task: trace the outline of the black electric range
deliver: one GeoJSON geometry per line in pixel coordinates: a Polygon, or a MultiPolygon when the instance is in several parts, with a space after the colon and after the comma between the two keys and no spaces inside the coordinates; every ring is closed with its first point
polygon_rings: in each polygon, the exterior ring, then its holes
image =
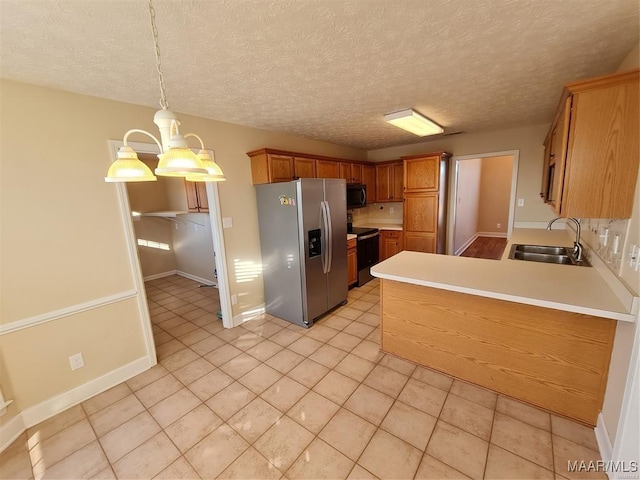
{"type": "Polygon", "coordinates": [[[370,273],[370,267],[378,263],[379,259],[379,229],[374,228],[353,227],[348,223],[347,233],[356,234],[358,243],[357,248],[358,281],[357,286],[361,286],[374,278],[370,273]]]}

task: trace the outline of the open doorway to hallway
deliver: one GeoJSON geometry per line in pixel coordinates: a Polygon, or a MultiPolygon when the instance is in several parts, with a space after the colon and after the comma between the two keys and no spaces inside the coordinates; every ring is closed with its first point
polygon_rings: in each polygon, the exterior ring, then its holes
{"type": "Polygon", "coordinates": [[[518,151],[481,154],[462,157],[454,157],[454,178],[452,192],[452,204],[450,223],[452,227],[449,238],[449,252],[456,255],[495,259],[500,259],[508,236],[513,228],[517,173],[518,151]]]}

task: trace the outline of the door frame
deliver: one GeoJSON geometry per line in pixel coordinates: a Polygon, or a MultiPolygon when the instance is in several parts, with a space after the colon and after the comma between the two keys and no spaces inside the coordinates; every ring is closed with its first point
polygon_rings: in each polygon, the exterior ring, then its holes
{"type": "MultiPolygon", "coordinates": [[[[219,192],[217,182],[208,182],[206,187],[209,203],[209,213],[214,254],[217,273],[217,280],[222,316],[222,323],[225,328],[233,328],[233,322],[225,245],[222,227],[219,192]]],[[[139,258],[136,239],[126,185],[122,183],[115,183],[117,190],[120,210],[132,264],[135,285],[138,292],[138,304],[141,317],[143,321],[143,331],[149,355],[155,359],[155,349],[143,275],[139,258]]],[[[137,152],[156,155],[160,153],[157,144],[133,142],[127,144],[137,152]]],[[[118,149],[125,144],[120,140],[107,140],[111,159],[116,158],[118,149]]],[[[213,152],[208,150],[209,154],[213,156],[213,152]]]]}
{"type": "Polygon", "coordinates": [[[448,202],[447,237],[446,253],[449,255],[454,255],[454,242],[455,224],[457,216],[457,194],[459,167],[459,162],[465,160],[480,159],[494,157],[507,156],[511,155],[513,159],[510,198],[509,215],[507,227],[507,239],[511,236],[514,226],[519,160],[519,150],[509,150],[505,151],[491,152],[471,155],[455,156],[450,159],[452,165],[454,174],[450,176],[450,194],[448,202]]]}

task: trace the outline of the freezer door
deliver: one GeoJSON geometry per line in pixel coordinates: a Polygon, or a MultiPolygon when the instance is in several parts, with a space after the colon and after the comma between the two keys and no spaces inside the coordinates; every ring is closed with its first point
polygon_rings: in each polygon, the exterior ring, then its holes
{"type": "Polygon", "coordinates": [[[302,269],[300,251],[297,190],[294,182],[256,185],[256,191],[263,270],[265,305],[266,312],[291,322],[304,326],[302,282],[302,269]]]}
{"type": "Polygon", "coordinates": [[[299,226],[299,237],[303,240],[301,253],[303,286],[302,290],[305,326],[310,326],[313,320],[328,310],[327,291],[327,274],[325,273],[329,247],[325,218],[323,214],[324,190],[324,181],[320,179],[302,179],[293,183],[297,184],[299,201],[298,205],[300,221],[299,226]],[[315,241],[319,236],[320,242],[320,248],[315,241]]]}
{"type": "Polygon", "coordinates": [[[330,242],[327,279],[327,292],[328,310],[346,301],[348,289],[347,253],[346,196],[346,182],[342,179],[325,179],[325,201],[328,207],[331,244],[330,242]]]}

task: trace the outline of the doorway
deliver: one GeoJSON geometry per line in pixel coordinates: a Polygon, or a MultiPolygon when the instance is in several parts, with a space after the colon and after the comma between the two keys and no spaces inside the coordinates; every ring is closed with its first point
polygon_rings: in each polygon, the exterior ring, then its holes
{"type": "Polygon", "coordinates": [[[450,208],[447,253],[453,255],[460,255],[475,242],[496,243],[504,243],[503,240],[491,240],[508,238],[513,230],[515,212],[516,192],[519,151],[513,150],[455,157],[452,158],[454,174],[452,180],[452,194],[449,200],[450,208]]]}
{"type": "MultiPolygon", "coordinates": [[[[231,328],[233,324],[229,288],[224,240],[222,233],[222,223],[218,187],[215,182],[205,182],[206,194],[208,198],[208,222],[186,222],[187,226],[196,229],[208,228],[207,236],[212,244],[212,252],[214,256],[215,271],[202,275],[194,275],[190,278],[209,284],[209,280],[214,280],[219,291],[222,325],[226,328],[231,328]]],[[[139,313],[143,321],[143,329],[149,357],[155,361],[155,349],[147,299],[145,293],[144,277],[141,266],[141,260],[138,251],[138,240],[133,223],[132,211],[129,200],[126,184],[116,183],[118,199],[134,275],[134,279],[137,292],[139,313]]],[[[159,151],[157,145],[143,143],[127,142],[143,158],[157,155],[159,151]]],[[[110,158],[115,158],[119,147],[123,145],[123,141],[109,141],[110,158]]],[[[155,241],[160,250],[167,248],[161,242],[155,241]]],[[[172,212],[166,212],[167,216],[158,217],[169,219],[172,212]]],[[[166,256],[162,261],[167,262],[166,256]]]]}

